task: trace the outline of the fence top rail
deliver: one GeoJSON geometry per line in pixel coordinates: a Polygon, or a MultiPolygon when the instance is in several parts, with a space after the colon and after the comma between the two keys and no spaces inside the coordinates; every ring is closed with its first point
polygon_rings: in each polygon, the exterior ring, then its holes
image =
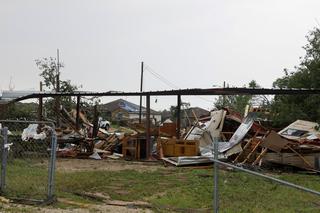
{"type": "Polygon", "coordinates": [[[29,124],[46,124],[51,126],[54,132],[55,132],[55,126],[54,122],[50,121],[39,121],[33,120],[35,121],[21,120],[0,120],[0,123],[14,123],[29,124]]]}

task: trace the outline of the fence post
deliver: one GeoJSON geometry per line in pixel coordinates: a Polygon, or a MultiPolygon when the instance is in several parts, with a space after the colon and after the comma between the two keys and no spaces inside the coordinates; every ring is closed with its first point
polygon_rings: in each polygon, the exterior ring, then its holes
{"type": "Polygon", "coordinates": [[[54,195],[54,184],[55,168],[56,154],[57,140],[56,133],[54,127],[52,127],[51,134],[52,134],[51,143],[51,150],[49,167],[48,176],[48,199],[49,201],[53,199],[54,195]]]}
{"type": "MultiPolygon", "coordinates": [[[[214,165],[214,204],[213,202],[214,208],[214,212],[217,213],[218,213],[219,209],[219,205],[218,188],[218,167],[219,167],[217,162],[215,160],[214,165]]],[[[218,140],[215,139],[214,142],[214,159],[217,160],[218,160],[218,140]]]]}
{"type": "Polygon", "coordinates": [[[7,163],[8,147],[7,148],[8,141],[8,129],[7,127],[3,127],[2,130],[3,139],[2,152],[1,172],[1,183],[0,187],[2,194],[5,190],[5,185],[6,171],[7,163]]]}

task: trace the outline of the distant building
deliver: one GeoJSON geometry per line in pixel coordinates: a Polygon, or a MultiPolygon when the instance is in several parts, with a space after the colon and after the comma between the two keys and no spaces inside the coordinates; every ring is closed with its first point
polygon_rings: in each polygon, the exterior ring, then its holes
{"type": "Polygon", "coordinates": [[[204,117],[210,116],[210,112],[209,111],[199,107],[192,107],[185,109],[181,110],[181,125],[182,127],[186,127],[190,126],[198,119],[204,117]]]}
{"type": "MultiPolygon", "coordinates": [[[[99,107],[99,111],[108,119],[112,121],[126,120],[137,121],[139,120],[139,114],[140,106],[138,105],[122,99],[118,99],[116,100],[105,104],[101,104],[99,107]]],[[[154,110],[150,109],[150,118],[155,120],[153,121],[157,122],[161,122],[161,113],[154,110]]],[[[144,119],[146,118],[146,108],[142,106],[142,114],[141,118],[144,119]]]]}

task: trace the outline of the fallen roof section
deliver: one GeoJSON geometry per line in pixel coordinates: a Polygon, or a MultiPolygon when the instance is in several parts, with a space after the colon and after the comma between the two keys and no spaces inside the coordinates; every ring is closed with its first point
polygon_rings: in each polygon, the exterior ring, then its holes
{"type": "Polygon", "coordinates": [[[292,123],[288,126],[279,132],[280,135],[288,139],[299,139],[304,135],[308,133],[319,134],[320,134],[320,132],[315,128],[319,127],[319,124],[315,122],[308,121],[302,120],[296,120],[296,121],[292,123]]]}

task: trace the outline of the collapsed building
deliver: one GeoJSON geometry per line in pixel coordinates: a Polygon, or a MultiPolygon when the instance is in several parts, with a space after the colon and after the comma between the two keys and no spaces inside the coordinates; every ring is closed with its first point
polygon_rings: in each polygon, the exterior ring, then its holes
{"type": "MultiPolygon", "coordinates": [[[[104,158],[136,160],[157,158],[178,166],[211,162],[213,157],[213,143],[218,143],[219,158],[239,164],[256,165],[262,165],[266,163],[273,163],[293,166],[317,172],[319,170],[320,134],[317,129],[318,125],[312,122],[299,120],[278,132],[265,128],[257,120],[254,112],[250,113],[244,118],[238,113],[225,109],[212,111],[208,117],[196,119],[191,128],[182,131],[180,120],[181,116],[181,95],[185,95],[249,94],[298,94],[302,93],[313,94],[320,93],[318,90],[280,90],[233,88],[225,88],[221,89],[209,89],[203,90],[199,89],[135,93],[121,93],[117,92],[99,93],[34,93],[24,96],[15,97],[14,102],[29,98],[56,97],[66,95],[79,97],[83,95],[98,96],[114,96],[118,95],[135,96],[146,95],[145,123],[138,123],[128,122],[119,128],[107,130],[98,127],[96,117],[91,123],[79,109],[79,100],[77,104],[77,109],[67,112],[62,106],[57,113],[61,122],[65,125],[63,129],[56,129],[59,147],[57,151],[59,157],[72,157],[100,159],[104,158]],[[150,95],[177,95],[177,122],[164,123],[160,126],[156,126],[151,122],[150,111],[150,95]]],[[[31,136],[26,140],[32,140],[31,136]]]]}

